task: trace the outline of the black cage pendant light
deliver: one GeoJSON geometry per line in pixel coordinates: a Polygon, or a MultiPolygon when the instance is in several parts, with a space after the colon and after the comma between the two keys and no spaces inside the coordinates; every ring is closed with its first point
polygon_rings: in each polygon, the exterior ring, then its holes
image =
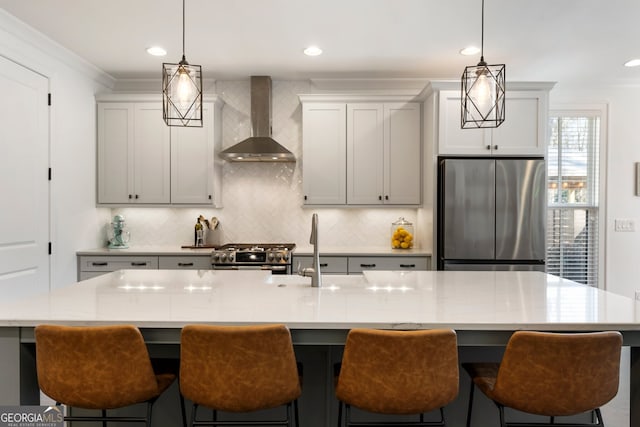
{"type": "Polygon", "coordinates": [[[203,127],[202,112],[202,73],[201,66],[189,64],[186,60],[185,55],[185,0],[183,0],[183,31],[182,58],[180,62],[176,64],[170,63],[163,63],[163,116],[165,123],[169,126],[194,127],[203,127]]]}
{"type": "Polygon", "coordinates": [[[495,128],[504,122],[505,116],[505,64],[489,65],[485,62],[483,53],[484,35],[484,0],[482,0],[482,20],[481,55],[480,62],[475,66],[467,66],[462,74],[461,85],[462,104],[461,109],[461,125],[462,129],[473,128],[495,128]]]}

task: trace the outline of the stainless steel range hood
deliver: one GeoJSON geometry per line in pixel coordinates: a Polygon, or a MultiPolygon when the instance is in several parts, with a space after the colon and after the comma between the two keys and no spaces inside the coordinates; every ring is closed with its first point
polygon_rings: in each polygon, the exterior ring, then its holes
{"type": "Polygon", "coordinates": [[[230,161],[249,161],[280,162],[295,162],[295,157],[291,152],[276,141],[271,136],[271,123],[272,119],[271,112],[271,78],[268,76],[251,76],[251,112],[252,136],[222,151],[219,155],[224,159],[230,161]]]}

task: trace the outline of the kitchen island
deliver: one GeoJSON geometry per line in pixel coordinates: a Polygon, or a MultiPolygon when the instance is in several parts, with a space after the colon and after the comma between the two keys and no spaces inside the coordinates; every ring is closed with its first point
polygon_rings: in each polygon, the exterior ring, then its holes
{"type": "MultiPolygon", "coordinates": [[[[236,325],[268,323],[284,323],[291,329],[296,351],[304,354],[306,348],[328,349],[319,363],[328,366],[339,358],[339,350],[349,329],[355,327],[399,329],[451,328],[457,330],[459,347],[502,347],[514,330],[578,331],[619,330],[624,334],[624,344],[631,347],[631,426],[640,425],[640,328],[636,303],[628,298],[538,272],[365,271],[361,276],[324,276],[322,288],[311,288],[307,277],[272,275],[262,271],[176,270],[121,270],[78,283],[52,292],[2,307],[0,311],[1,404],[37,404],[37,388],[34,381],[33,346],[33,327],[42,323],[81,325],[128,323],[140,326],[149,345],[154,349],[175,348],[179,342],[180,328],[189,323],[236,325]]],[[[334,405],[327,400],[320,409],[329,425],[334,405]]],[[[328,368],[320,382],[325,389],[321,394],[330,394],[331,380],[328,368]]],[[[309,389],[305,370],[305,392],[314,393],[309,389]]],[[[468,389],[462,387],[459,394],[466,396],[468,389]]]]}

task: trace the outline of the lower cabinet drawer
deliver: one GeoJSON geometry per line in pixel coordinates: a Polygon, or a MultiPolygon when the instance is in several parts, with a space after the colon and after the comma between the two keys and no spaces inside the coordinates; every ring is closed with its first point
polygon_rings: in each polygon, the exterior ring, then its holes
{"type": "Polygon", "coordinates": [[[158,269],[158,257],[138,256],[121,256],[102,257],[84,256],[80,258],[80,271],[83,272],[93,271],[100,272],[107,272],[125,269],[158,269]]]}
{"type": "MultiPolygon", "coordinates": [[[[346,257],[320,256],[320,267],[321,273],[330,274],[348,274],[348,263],[346,257]]],[[[294,274],[297,272],[298,267],[298,263],[300,263],[300,267],[303,268],[312,267],[313,257],[311,256],[294,256],[292,260],[293,264],[292,266],[294,274]]]]}
{"type": "Polygon", "coordinates": [[[414,257],[388,256],[390,257],[349,257],[348,264],[348,270],[349,274],[358,274],[365,270],[428,270],[429,266],[428,257],[422,257],[418,256],[414,257]]]}
{"type": "Polygon", "coordinates": [[[211,256],[159,256],[159,269],[184,269],[188,270],[193,269],[198,270],[211,269],[211,256]]]}

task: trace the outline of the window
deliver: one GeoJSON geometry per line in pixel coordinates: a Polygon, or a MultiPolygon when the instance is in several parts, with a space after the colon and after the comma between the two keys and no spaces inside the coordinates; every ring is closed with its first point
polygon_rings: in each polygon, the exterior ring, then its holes
{"type": "Polygon", "coordinates": [[[600,203],[600,147],[601,121],[604,115],[601,110],[570,111],[551,111],[550,116],[550,138],[547,150],[548,189],[547,236],[547,272],[591,286],[598,286],[600,278],[600,203]]]}

